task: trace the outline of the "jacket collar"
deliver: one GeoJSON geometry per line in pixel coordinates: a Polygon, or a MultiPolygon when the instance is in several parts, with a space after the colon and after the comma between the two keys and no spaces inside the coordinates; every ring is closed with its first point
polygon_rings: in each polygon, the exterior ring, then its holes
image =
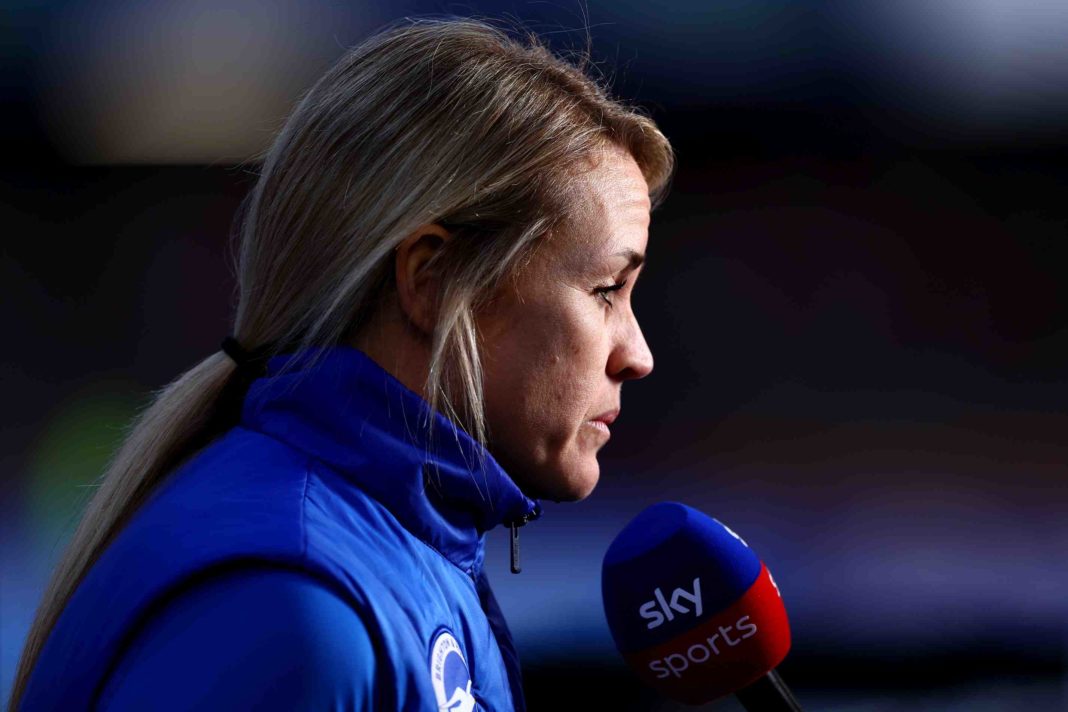
{"type": "Polygon", "coordinates": [[[473,439],[361,351],[346,345],[279,355],[268,361],[266,376],[253,381],[243,404],[242,425],[277,438],[329,465],[357,487],[384,505],[406,529],[436,549],[465,572],[474,573],[481,568],[485,533],[499,524],[519,525],[541,515],[539,503],[525,496],[492,456],[473,439]],[[427,431],[428,418],[434,422],[432,436],[427,431]]]}

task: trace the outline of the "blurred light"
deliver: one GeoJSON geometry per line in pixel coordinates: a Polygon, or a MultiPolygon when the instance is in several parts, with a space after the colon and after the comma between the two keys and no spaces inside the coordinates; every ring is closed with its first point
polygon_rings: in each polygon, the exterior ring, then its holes
{"type": "Polygon", "coordinates": [[[63,539],[72,534],[86,504],[93,494],[108,461],[123,437],[136,409],[134,389],[129,386],[102,383],[94,385],[92,391],[76,395],[54,415],[44,427],[32,451],[28,464],[25,520],[41,554],[57,557],[63,539]]]}
{"type": "Polygon", "coordinates": [[[20,495],[0,502],[0,559],[2,566],[0,606],[0,699],[7,699],[13,683],[16,667],[28,631],[46,585],[80,519],[85,506],[94,493],[108,461],[134,415],[138,404],[133,385],[118,383],[98,383],[60,406],[43,426],[39,435],[31,445],[24,472],[14,473],[21,484],[20,495]]]}
{"type": "MultiPolygon", "coordinates": [[[[1063,131],[1068,110],[1068,3],[1059,0],[903,0],[894,3],[766,0],[708,2],[681,0],[666,7],[630,0],[591,0],[579,9],[484,0],[451,10],[456,14],[518,19],[562,47],[583,45],[586,32],[613,83],[625,85],[621,93],[674,106],[786,106],[822,110],[845,103],[867,112],[879,130],[920,129],[946,139],[1013,141],[1026,137],[1042,140],[1063,131]]],[[[288,0],[194,0],[183,2],[113,0],[95,3],[54,3],[43,31],[35,89],[51,139],[68,159],[87,163],[238,163],[261,152],[297,99],[344,49],[400,15],[441,15],[442,7],[427,0],[406,0],[401,4],[369,2],[355,6],[288,0]]]]}
{"type": "MultiPolygon", "coordinates": [[[[292,0],[200,0],[178,3],[155,1],[87,3],[56,8],[57,16],[49,29],[42,79],[43,110],[54,142],[70,160],[87,163],[239,163],[264,149],[297,98],[344,48],[352,18],[348,13],[339,25],[329,7],[292,0]]],[[[360,13],[360,20],[374,22],[376,13],[360,13]]]]}
{"type": "Polygon", "coordinates": [[[1068,3],[1060,0],[903,0],[891,3],[848,3],[832,6],[843,51],[850,59],[849,73],[861,78],[876,79],[875,102],[888,108],[904,110],[915,122],[931,127],[961,130],[965,139],[969,130],[977,130],[976,139],[1004,138],[1009,131],[1037,134],[1063,131],[1068,110],[1068,3]]]}

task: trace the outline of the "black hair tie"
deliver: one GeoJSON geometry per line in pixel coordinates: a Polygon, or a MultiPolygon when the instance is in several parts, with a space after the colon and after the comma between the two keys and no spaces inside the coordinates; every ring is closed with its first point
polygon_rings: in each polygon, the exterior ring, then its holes
{"type": "Polygon", "coordinates": [[[227,354],[236,364],[238,373],[247,380],[252,380],[265,374],[267,360],[271,354],[269,346],[262,346],[251,350],[245,349],[233,336],[228,336],[221,341],[221,350],[227,354]]]}
{"type": "Polygon", "coordinates": [[[244,401],[248,390],[254,380],[266,374],[266,360],[270,355],[269,346],[264,346],[251,350],[245,349],[233,336],[227,336],[220,344],[222,350],[236,365],[236,369],[225,385],[216,407],[219,421],[230,426],[240,422],[244,401]]]}

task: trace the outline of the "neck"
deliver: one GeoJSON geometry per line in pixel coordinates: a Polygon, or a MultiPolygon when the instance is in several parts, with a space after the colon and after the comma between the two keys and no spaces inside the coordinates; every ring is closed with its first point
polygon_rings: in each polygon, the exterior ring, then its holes
{"type": "Polygon", "coordinates": [[[349,340],[350,345],[362,351],[410,390],[429,400],[426,388],[431,354],[430,338],[411,324],[395,301],[391,301],[349,340]]]}

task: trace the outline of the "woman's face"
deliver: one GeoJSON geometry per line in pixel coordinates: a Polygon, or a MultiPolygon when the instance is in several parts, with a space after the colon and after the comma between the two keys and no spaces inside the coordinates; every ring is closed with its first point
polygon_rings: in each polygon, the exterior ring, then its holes
{"type": "Polygon", "coordinates": [[[491,452],[528,496],[560,501],[582,500],[594,489],[599,477],[598,451],[610,438],[609,424],[620,412],[622,382],[647,376],[654,366],[652,357],[631,307],[631,295],[647,245],[650,206],[647,184],[633,158],[621,151],[606,152],[595,168],[583,177],[575,192],[576,206],[572,219],[547,238],[518,276],[513,289],[508,286],[478,317],[483,343],[486,410],[491,452]]]}

